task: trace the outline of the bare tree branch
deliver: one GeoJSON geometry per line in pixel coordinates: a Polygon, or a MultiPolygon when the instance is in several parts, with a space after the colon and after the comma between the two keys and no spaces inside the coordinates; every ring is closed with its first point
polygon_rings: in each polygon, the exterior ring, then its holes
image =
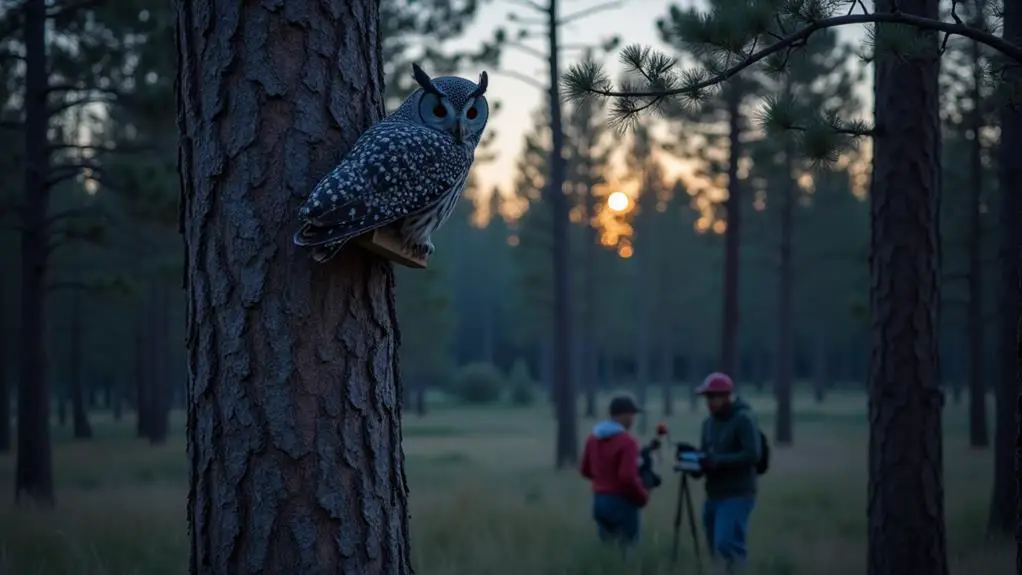
{"type": "Polygon", "coordinates": [[[622,4],[619,0],[613,0],[611,1],[589,7],[559,18],[557,22],[558,25],[564,25],[582,19],[600,12],[620,8],[622,4]]]}
{"type": "Polygon", "coordinates": [[[498,75],[502,75],[507,77],[516,79],[525,83],[544,92],[549,91],[549,87],[543,83],[528,75],[513,71],[501,70],[492,70],[491,73],[498,75]]]}
{"type": "Polygon", "coordinates": [[[504,46],[516,49],[524,53],[534,57],[544,62],[549,62],[549,55],[541,51],[520,42],[507,42],[504,46]]]}
{"type": "Polygon", "coordinates": [[[526,7],[533,10],[538,12],[545,13],[549,12],[549,7],[541,5],[531,0],[510,0],[511,3],[526,7]]]}

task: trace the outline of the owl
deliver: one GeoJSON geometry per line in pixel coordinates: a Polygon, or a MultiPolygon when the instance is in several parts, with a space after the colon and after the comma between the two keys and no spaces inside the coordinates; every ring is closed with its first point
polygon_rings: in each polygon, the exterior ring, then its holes
{"type": "Polygon", "coordinates": [[[333,257],[349,239],[385,226],[392,226],[408,251],[418,257],[426,257],[435,251],[431,236],[452,213],[465,188],[475,151],[487,123],[489,108],[485,97],[488,81],[486,72],[482,72],[477,83],[458,77],[430,77],[417,65],[413,64],[413,77],[419,86],[395,111],[363,133],[338,166],[318,183],[298,210],[300,225],[293,238],[295,245],[312,248],[312,258],[321,264],[333,257]]]}

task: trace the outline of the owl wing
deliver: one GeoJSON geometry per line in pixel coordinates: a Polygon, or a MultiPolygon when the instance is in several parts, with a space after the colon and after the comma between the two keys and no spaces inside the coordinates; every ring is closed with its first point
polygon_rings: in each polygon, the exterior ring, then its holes
{"type": "Polygon", "coordinates": [[[472,162],[471,152],[456,143],[451,136],[414,124],[384,121],[376,125],[360,137],[355,146],[338,167],[318,183],[298,211],[303,224],[293,238],[297,245],[316,246],[336,243],[389,224],[430,207],[457,187],[467,174],[472,162]]]}

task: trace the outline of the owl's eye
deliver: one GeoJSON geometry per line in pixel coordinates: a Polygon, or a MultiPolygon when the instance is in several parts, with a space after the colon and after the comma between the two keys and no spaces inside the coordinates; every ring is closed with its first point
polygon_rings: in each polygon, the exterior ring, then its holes
{"type": "Polygon", "coordinates": [[[469,120],[473,120],[477,118],[478,114],[478,110],[474,106],[470,108],[469,108],[467,112],[466,111],[466,116],[469,120]]]}
{"type": "Polygon", "coordinates": [[[437,104],[432,111],[435,116],[439,118],[443,118],[447,115],[447,111],[445,107],[439,104],[437,104]]]}

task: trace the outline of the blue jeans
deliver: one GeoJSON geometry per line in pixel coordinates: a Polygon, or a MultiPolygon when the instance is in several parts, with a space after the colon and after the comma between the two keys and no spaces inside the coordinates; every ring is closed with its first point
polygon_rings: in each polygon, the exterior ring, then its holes
{"type": "Polygon", "coordinates": [[[597,524],[600,538],[606,542],[618,542],[625,545],[633,543],[637,540],[639,533],[639,507],[627,498],[618,495],[595,493],[593,497],[592,515],[597,524]]]}
{"type": "Polygon", "coordinates": [[[750,515],[755,505],[755,499],[751,497],[734,497],[721,499],[707,499],[704,505],[703,516],[704,529],[709,542],[711,555],[723,561],[730,569],[744,566],[747,553],[746,540],[750,515]]]}

